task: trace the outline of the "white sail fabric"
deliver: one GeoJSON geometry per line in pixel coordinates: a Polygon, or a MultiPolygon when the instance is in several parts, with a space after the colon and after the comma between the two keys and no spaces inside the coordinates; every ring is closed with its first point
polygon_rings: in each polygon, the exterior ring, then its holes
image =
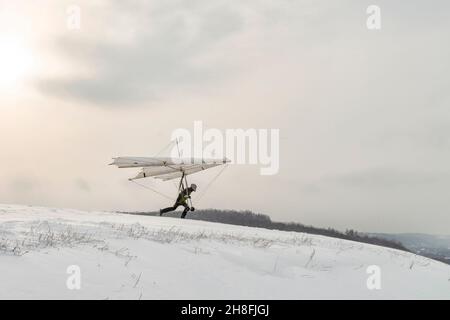
{"type": "Polygon", "coordinates": [[[110,165],[115,165],[119,168],[132,168],[141,167],[142,169],[140,173],[130,180],[140,179],[150,177],[166,181],[182,177],[183,174],[188,175],[221,165],[228,163],[230,161],[226,159],[221,160],[215,159],[201,159],[195,158],[183,159],[179,159],[156,157],[149,158],[141,157],[120,157],[114,158],[114,162],[110,165]]]}

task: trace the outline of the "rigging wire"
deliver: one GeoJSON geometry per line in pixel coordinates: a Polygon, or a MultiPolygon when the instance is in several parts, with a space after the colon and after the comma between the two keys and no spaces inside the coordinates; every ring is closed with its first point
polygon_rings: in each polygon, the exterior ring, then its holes
{"type": "Polygon", "coordinates": [[[174,141],[173,140],[171,141],[162,149],[154,156],[156,157],[160,156],[162,152],[166,150],[170,145],[174,144],[174,141]]]}
{"type": "Polygon", "coordinates": [[[216,175],[207,185],[203,190],[201,194],[195,199],[197,203],[203,198],[206,193],[206,192],[219,177],[225,170],[228,166],[228,164],[225,164],[223,167],[216,175]]]}
{"type": "MultiPolygon", "coordinates": [[[[208,190],[212,185],[220,176],[226,169],[229,165],[227,164],[223,166],[223,167],[211,180],[203,190],[201,194],[195,199],[197,203],[203,198],[208,190]]],[[[148,186],[139,183],[134,180],[130,180],[130,182],[132,182],[137,185],[141,187],[149,190],[165,198],[174,201],[173,197],[169,196],[154,189],[148,186]]]]}
{"type": "Polygon", "coordinates": [[[139,186],[152,191],[157,194],[166,198],[173,201],[174,200],[173,197],[171,197],[156,190],[150,187],[139,183],[134,180],[129,180],[139,186]]]}

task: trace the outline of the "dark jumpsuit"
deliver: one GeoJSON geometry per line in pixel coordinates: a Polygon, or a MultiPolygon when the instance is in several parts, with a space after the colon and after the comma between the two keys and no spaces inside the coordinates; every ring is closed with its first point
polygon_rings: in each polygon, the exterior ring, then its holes
{"type": "Polygon", "coordinates": [[[184,210],[181,216],[181,218],[185,218],[186,215],[190,208],[187,202],[188,198],[189,198],[191,193],[194,191],[193,188],[189,187],[190,188],[185,189],[179,194],[175,203],[172,207],[165,208],[160,210],[161,215],[168,212],[175,211],[179,206],[183,206],[184,210]]]}

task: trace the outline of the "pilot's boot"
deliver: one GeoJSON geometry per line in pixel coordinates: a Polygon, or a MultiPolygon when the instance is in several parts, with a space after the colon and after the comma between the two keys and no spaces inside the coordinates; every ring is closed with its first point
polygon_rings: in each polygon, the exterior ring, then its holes
{"type": "Polygon", "coordinates": [[[185,207],[184,211],[182,213],[181,218],[184,219],[185,218],[188,211],[190,210],[189,207],[185,207]]]}

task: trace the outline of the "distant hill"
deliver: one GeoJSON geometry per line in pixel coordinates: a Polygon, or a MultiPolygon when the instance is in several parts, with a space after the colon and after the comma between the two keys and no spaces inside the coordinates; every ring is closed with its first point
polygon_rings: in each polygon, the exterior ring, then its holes
{"type": "Polygon", "coordinates": [[[436,235],[412,233],[397,234],[375,233],[370,233],[369,236],[386,239],[392,241],[400,242],[412,252],[450,264],[450,235],[436,235]]]}
{"type": "MultiPolygon", "coordinates": [[[[187,219],[223,223],[235,225],[264,228],[274,230],[302,232],[310,234],[322,235],[342,239],[377,245],[401,250],[410,252],[411,251],[399,241],[395,239],[388,239],[385,237],[380,237],[364,234],[350,229],[345,232],[341,232],[331,228],[319,228],[311,226],[307,226],[300,223],[288,223],[272,221],[268,215],[260,214],[249,211],[221,210],[213,209],[204,209],[191,212],[187,215],[187,219]]],[[[155,216],[160,214],[156,212],[126,212],[126,213],[138,215],[150,215],[155,216]]],[[[176,212],[163,215],[167,217],[179,217],[181,212],[176,212]]]]}

